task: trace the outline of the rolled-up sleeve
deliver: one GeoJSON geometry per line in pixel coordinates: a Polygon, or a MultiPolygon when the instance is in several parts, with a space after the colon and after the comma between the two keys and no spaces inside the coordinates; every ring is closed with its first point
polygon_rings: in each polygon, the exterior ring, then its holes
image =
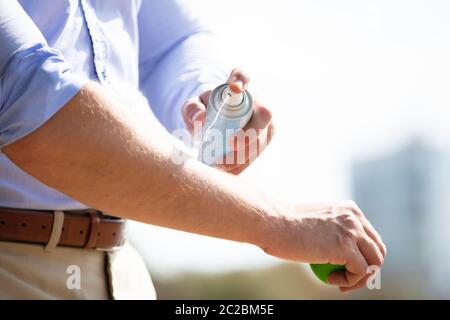
{"type": "Polygon", "coordinates": [[[85,85],[88,80],[74,73],[70,64],[64,58],[62,54],[48,46],[46,40],[33,22],[15,0],[0,1],[0,148],[21,138],[41,126],[50,118],[85,85]]]}
{"type": "Polygon", "coordinates": [[[142,1],[138,19],[139,25],[140,67],[140,89],[147,98],[155,114],[163,125],[170,131],[184,127],[180,109],[186,100],[227,80],[227,67],[221,62],[215,35],[207,24],[202,21],[186,0],[155,0],[153,1],[142,1]]]}

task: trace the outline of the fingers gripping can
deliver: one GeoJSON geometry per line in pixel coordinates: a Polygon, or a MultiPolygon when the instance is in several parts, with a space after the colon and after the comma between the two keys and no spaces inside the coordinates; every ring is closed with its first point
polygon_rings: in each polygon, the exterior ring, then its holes
{"type": "Polygon", "coordinates": [[[253,100],[250,94],[247,90],[243,90],[243,83],[239,81],[231,84],[223,84],[215,88],[212,92],[209,98],[205,121],[202,134],[198,157],[200,161],[211,166],[222,161],[227,154],[233,151],[231,141],[232,135],[245,126],[251,119],[253,112],[253,100]]]}

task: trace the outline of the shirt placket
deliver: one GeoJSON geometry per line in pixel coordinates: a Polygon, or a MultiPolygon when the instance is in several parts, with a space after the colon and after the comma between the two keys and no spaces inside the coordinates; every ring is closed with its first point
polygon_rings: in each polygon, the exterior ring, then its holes
{"type": "Polygon", "coordinates": [[[105,84],[109,84],[108,74],[106,64],[107,45],[105,37],[100,26],[99,22],[89,1],[87,0],[80,0],[82,10],[83,14],[87,27],[92,46],[93,54],[93,58],[95,73],[100,83],[105,84]]]}

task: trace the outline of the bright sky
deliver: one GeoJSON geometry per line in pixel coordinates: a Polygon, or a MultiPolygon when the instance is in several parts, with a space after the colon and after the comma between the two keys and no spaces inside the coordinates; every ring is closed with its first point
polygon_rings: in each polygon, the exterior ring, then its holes
{"type": "MultiPolygon", "coordinates": [[[[252,82],[250,90],[273,110],[277,133],[271,145],[241,178],[273,196],[291,203],[338,200],[352,197],[348,168],[353,161],[381,155],[396,149],[413,136],[424,136],[439,149],[450,145],[450,27],[450,0],[278,0],[274,1],[252,0],[194,0],[205,16],[210,17],[220,33],[225,50],[231,51],[230,60],[252,72],[252,82]]],[[[265,256],[259,249],[250,246],[153,227],[135,224],[130,227],[131,237],[154,271],[170,273],[185,270],[219,270],[250,267],[273,263],[278,260],[265,256]]]]}

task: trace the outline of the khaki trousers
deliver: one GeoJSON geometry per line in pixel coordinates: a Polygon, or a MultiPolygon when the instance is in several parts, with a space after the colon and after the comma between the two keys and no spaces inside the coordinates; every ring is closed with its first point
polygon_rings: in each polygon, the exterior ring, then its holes
{"type": "Polygon", "coordinates": [[[127,243],[120,249],[108,252],[89,249],[62,247],[56,247],[50,251],[44,250],[44,246],[40,245],[0,241],[0,299],[156,299],[155,291],[150,276],[144,263],[136,251],[127,243]]]}

